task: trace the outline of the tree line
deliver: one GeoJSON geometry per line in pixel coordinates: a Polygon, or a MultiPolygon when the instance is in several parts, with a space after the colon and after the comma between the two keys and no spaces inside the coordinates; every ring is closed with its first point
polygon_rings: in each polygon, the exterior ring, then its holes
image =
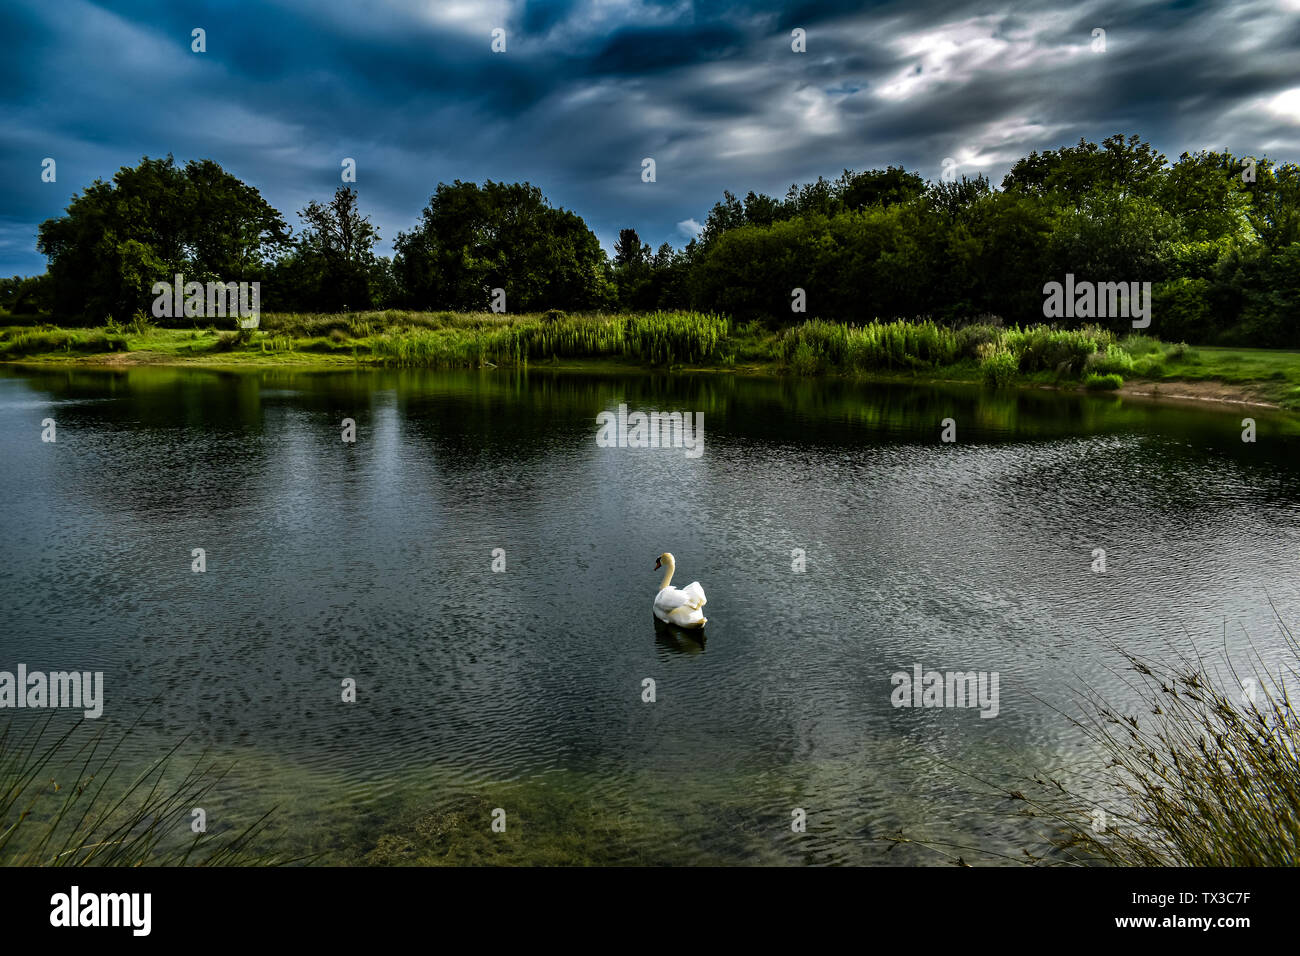
{"type": "MultiPolygon", "coordinates": [[[[697,309],[781,327],[813,316],[847,322],[926,316],[952,325],[997,316],[1010,325],[1043,322],[1044,285],[1071,275],[1088,282],[1153,282],[1152,332],[1168,340],[1277,347],[1300,346],[1300,166],[1213,151],[1185,153],[1172,163],[1137,136],[1116,135],[1097,143],[1085,142],[1020,158],[995,189],[984,175],[932,182],[900,167],[854,172],[791,187],[782,199],[751,191],[742,199],[728,190],[711,209],[699,235],[681,249],[645,245],[634,228],[621,229],[612,260],[577,213],[553,207],[531,183],[440,183],[413,227],[395,237],[392,257],[376,255],[377,230],[359,208],[357,192],[345,185],[327,202],[308,202],[296,235],[257,191],[209,160],[144,159],[74,196],[64,215],[40,224],[37,247],[49,260],[44,276],[0,280],[0,307],[14,313],[48,312],[62,321],[95,324],[149,312],[152,284],[182,273],[187,281],[261,281],[263,310],[332,312],[373,309],[486,310],[500,288],[509,311],[697,309]]],[[[1123,320],[1098,320],[1119,331],[1123,320]]]]}

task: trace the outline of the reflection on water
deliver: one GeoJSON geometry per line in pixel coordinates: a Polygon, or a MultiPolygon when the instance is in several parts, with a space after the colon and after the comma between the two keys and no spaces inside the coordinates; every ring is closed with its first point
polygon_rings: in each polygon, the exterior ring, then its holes
{"type": "Polygon", "coordinates": [[[659,621],[652,615],[656,644],[668,653],[692,655],[702,653],[707,639],[707,634],[703,628],[689,630],[659,621]]]}
{"type": "Polygon", "coordinates": [[[1124,694],[1109,640],[1152,655],[1195,641],[1205,654],[1279,651],[1268,598],[1292,621],[1300,607],[1300,437],[1292,420],[1256,411],[1258,442],[1240,441],[1240,410],[1176,407],[1056,393],[693,376],[129,368],[0,371],[0,618],[0,668],[104,670],[108,721],[130,721],[153,699],[127,757],[144,759],[177,739],[241,761],[222,791],[233,815],[281,804],[276,833],[288,845],[324,850],[327,860],[360,860],[404,814],[452,813],[463,793],[508,794],[537,817],[599,811],[627,824],[618,837],[597,829],[615,859],[658,860],[648,849],[670,843],[685,859],[733,862],[909,862],[877,839],[901,827],[929,826],[970,844],[1003,846],[1020,838],[948,764],[988,771],[1072,764],[1083,743],[1060,713],[1081,683],[1124,694]],[[634,409],[704,413],[705,453],[597,447],[595,416],[624,402],[634,409]],[[923,668],[999,672],[1001,713],[891,707],[891,673],[923,668]],[[710,597],[706,636],[662,627],[649,612],[659,581],[652,559],[672,550],[683,581],[700,580],[710,597]],[[809,833],[789,833],[791,808],[808,810],[809,833]],[[40,442],[42,418],[57,419],[58,443],[40,442]],[[957,421],[957,443],[939,442],[941,420],[957,421]],[[205,549],[207,573],[190,572],[192,549],[205,549]],[[356,444],[341,441],[342,419],[356,420],[356,444]],[[345,678],[356,680],[357,703],[340,700],[345,678]],[[1106,550],[1107,573],[1092,573],[1094,550],[1106,550]],[[492,572],[493,549],[504,550],[505,571],[492,572]]]}

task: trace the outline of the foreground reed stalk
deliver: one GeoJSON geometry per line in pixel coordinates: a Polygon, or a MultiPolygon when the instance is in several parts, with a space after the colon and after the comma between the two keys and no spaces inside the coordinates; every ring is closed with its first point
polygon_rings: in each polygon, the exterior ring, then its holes
{"type": "Polygon", "coordinates": [[[81,743],[76,742],[82,722],[57,735],[50,732],[53,716],[19,731],[11,720],[0,731],[0,866],[156,866],[179,865],[228,866],[273,865],[291,861],[276,859],[252,847],[264,832],[270,811],[243,829],[222,834],[190,833],[190,814],[228,773],[198,762],[174,782],[167,783],[179,744],[131,779],[121,779],[115,755],[131,731],[130,727],[109,747],[102,731],[81,743]]]}
{"type": "MultiPolygon", "coordinates": [[[[1289,697],[1288,684],[1300,677],[1300,645],[1280,617],[1276,620],[1289,658],[1286,665],[1270,672],[1254,652],[1250,672],[1208,667],[1204,659],[1174,650],[1159,661],[1118,650],[1132,675],[1125,682],[1142,706],[1125,709],[1090,689],[1085,691],[1082,716],[1068,718],[1090,741],[1097,766],[1091,773],[1056,771],[1036,774],[1016,787],[1004,786],[962,768],[957,769],[1018,809],[1014,815],[1047,824],[1041,835],[1051,852],[999,858],[1026,863],[1133,866],[1294,866],[1300,863],[1300,726],[1289,697]]],[[[976,849],[898,835],[887,839],[926,846],[963,866],[976,849]]]]}

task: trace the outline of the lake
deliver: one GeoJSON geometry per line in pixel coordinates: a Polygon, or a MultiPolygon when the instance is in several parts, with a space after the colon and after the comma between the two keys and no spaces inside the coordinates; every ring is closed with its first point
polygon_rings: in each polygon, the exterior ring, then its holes
{"type": "MultiPolygon", "coordinates": [[[[103,671],[105,705],[94,729],[135,726],[119,755],[132,768],[171,748],[235,765],[205,806],[212,830],[245,823],[275,806],[265,845],[332,863],[492,860],[491,810],[504,809],[513,861],[847,864],[946,862],[940,850],[884,839],[893,833],[1009,856],[1046,850],[1041,827],[1015,817],[975,777],[1016,778],[1044,769],[1086,772],[1093,755],[1069,719],[1085,686],[1124,700],[1126,671],[1116,648],[1166,658],[1176,651],[1285,660],[1271,602],[1292,626],[1300,610],[1300,434],[1293,419],[1256,409],[1161,404],[1109,396],[694,374],[161,368],[0,369],[0,669],[103,671]],[[597,415],[628,409],[703,414],[704,449],[600,447],[597,415]],[[894,707],[892,675],[916,669],[998,674],[998,707],[894,707]],[[663,551],[676,555],[679,587],[698,579],[708,595],[705,635],[658,628],[651,612],[663,551]],[[1257,441],[1242,442],[1243,416],[1257,419],[1257,441]],[[57,441],[41,441],[45,418],[55,419],[57,441]],[[356,422],[355,443],[341,440],[344,418],[356,422]],[[791,832],[796,810],[806,813],[806,833],[791,832]],[[949,417],[957,440],[940,440],[949,417]]],[[[29,723],[39,712],[6,710],[0,716],[29,723]]]]}

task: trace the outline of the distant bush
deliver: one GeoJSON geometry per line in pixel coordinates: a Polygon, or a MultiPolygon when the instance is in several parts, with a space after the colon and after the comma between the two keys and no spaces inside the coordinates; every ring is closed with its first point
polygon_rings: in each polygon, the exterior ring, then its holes
{"type": "Polygon", "coordinates": [[[1152,296],[1152,331],[1167,339],[1178,339],[1205,342],[1214,337],[1218,324],[1211,296],[1213,283],[1206,278],[1177,278],[1155,285],[1152,296]]]}

